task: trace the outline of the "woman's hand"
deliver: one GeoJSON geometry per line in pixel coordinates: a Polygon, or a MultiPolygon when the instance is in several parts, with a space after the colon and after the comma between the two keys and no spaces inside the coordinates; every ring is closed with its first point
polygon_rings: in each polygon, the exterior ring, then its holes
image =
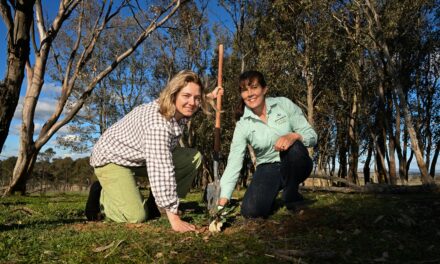
{"type": "Polygon", "coordinates": [[[227,204],[229,200],[226,198],[219,198],[218,203],[219,206],[223,206],[223,207],[227,204]]]}
{"type": "Polygon", "coordinates": [[[222,96],[224,92],[224,91],[223,87],[219,86],[215,88],[211,93],[207,94],[207,97],[211,99],[216,99],[218,95],[222,96]]]}
{"type": "Polygon", "coordinates": [[[170,223],[173,230],[177,232],[181,232],[181,233],[194,231],[196,230],[195,226],[191,224],[180,219],[179,215],[173,213],[169,211],[166,211],[168,219],[170,223]]]}
{"type": "Polygon", "coordinates": [[[302,142],[302,137],[300,134],[296,133],[293,132],[282,136],[276,141],[274,148],[277,151],[284,151],[286,150],[296,142],[294,141],[301,140],[302,142]]]}

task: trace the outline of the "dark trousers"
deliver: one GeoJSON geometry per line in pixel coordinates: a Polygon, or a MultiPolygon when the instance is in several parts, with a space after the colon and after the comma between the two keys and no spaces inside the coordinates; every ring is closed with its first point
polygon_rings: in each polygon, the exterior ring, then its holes
{"type": "Polygon", "coordinates": [[[303,200],[303,198],[298,191],[299,184],[309,177],[313,164],[305,147],[300,141],[296,141],[289,149],[280,153],[281,162],[275,163],[260,164],[253,175],[253,179],[244,196],[241,207],[241,213],[244,217],[253,218],[259,217],[266,218],[271,214],[274,208],[276,198],[280,190],[282,190],[282,200],[288,209],[294,209],[293,203],[303,200]]]}

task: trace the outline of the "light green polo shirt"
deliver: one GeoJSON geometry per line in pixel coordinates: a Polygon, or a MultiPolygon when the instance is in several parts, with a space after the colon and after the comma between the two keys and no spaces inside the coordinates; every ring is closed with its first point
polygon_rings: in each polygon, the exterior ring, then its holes
{"type": "Polygon", "coordinates": [[[276,97],[274,98],[269,97],[265,98],[266,108],[267,125],[248,108],[246,107],[243,115],[237,123],[235,128],[228,158],[227,166],[221,178],[221,193],[220,197],[230,199],[238,179],[240,171],[242,167],[247,144],[250,144],[255,151],[257,164],[280,162],[279,151],[274,150],[274,146],[279,137],[292,132],[295,132],[301,135],[303,139],[303,144],[307,147],[313,147],[317,141],[317,134],[306,119],[301,109],[290,100],[284,97],[276,97]]]}

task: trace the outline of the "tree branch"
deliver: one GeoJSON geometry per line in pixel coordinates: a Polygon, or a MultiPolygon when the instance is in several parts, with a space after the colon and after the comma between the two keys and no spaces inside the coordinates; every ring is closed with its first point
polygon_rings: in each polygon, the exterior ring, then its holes
{"type": "MultiPolygon", "coordinates": [[[[159,14],[156,17],[147,28],[146,30],[141,33],[133,45],[122,53],[106,68],[102,71],[88,84],[87,88],[78,100],[66,114],[63,119],[55,123],[52,122],[60,117],[60,113],[56,116],[53,115],[50,119],[44,126],[40,133],[38,138],[35,142],[35,146],[37,149],[43,146],[60,128],[71,120],[82,107],[85,101],[90,95],[97,83],[105,77],[118,66],[118,64],[131,55],[146,38],[155,30],[166,22],[170,17],[174,15],[182,3],[187,1],[174,0],[170,5],[159,14]],[[167,12],[169,13],[164,16],[163,15],[167,12]]],[[[75,79],[74,77],[69,81],[69,85],[74,85],[75,79]]],[[[93,42],[97,40],[95,35],[93,42]]],[[[103,30],[101,28],[97,30],[103,30]]]]}
{"type": "Polygon", "coordinates": [[[6,1],[7,0],[0,0],[0,12],[7,29],[8,33],[12,40],[12,36],[13,20],[12,15],[10,7],[6,1]]]}
{"type": "Polygon", "coordinates": [[[45,26],[44,19],[42,11],[41,0],[36,0],[35,5],[36,23],[39,33],[40,39],[45,39],[47,36],[45,26]]]}

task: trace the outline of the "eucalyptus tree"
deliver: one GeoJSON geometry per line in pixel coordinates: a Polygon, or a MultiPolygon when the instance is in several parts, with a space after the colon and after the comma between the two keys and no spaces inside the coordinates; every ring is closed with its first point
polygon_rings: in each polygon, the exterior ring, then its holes
{"type": "Polygon", "coordinates": [[[409,79],[412,70],[416,70],[416,65],[406,71],[407,61],[401,59],[405,58],[404,54],[406,47],[399,46],[397,41],[409,35],[413,32],[417,32],[414,37],[420,41],[422,36],[416,34],[420,31],[414,27],[409,31],[407,27],[400,29],[400,24],[394,21],[402,22],[405,26],[419,26],[416,22],[425,19],[423,9],[426,8],[430,1],[418,1],[406,2],[402,9],[397,9],[394,17],[386,21],[387,16],[378,16],[389,7],[394,9],[394,3],[388,3],[384,4],[367,0],[364,8],[369,26],[368,32],[374,39],[374,48],[376,52],[380,52],[382,56],[382,66],[384,70],[385,77],[393,86],[392,92],[394,93],[399,106],[403,114],[407,131],[409,135],[411,143],[411,148],[414,153],[421,175],[422,182],[426,184],[433,182],[432,178],[428,177],[427,165],[423,158],[423,147],[421,144],[416,126],[406,94],[408,91],[405,85],[405,79],[409,79]],[[388,35],[383,33],[388,32],[388,35]]]}
{"type": "Polygon", "coordinates": [[[228,28],[228,30],[232,36],[232,53],[239,58],[240,63],[239,68],[241,73],[247,68],[257,66],[255,65],[256,53],[256,48],[255,37],[259,28],[258,23],[262,15],[264,17],[264,11],[267,7],[267,1],[255,0],[219,0],[219,4],[226,12],[232,22],[232,28],[228,28]]]}
{"type": "Polygon", "coordinates": [[[203,77],[206,73],[209,66],[211,54],[211,40],[207,9],[209,0],[202,0],[197,3],[193,2],[189,3],[182,7],[177,15],[170,19],[167,29],[154,32],[150,45],[155,46],[154,57],[151,67],[151,80],[149,92],[151,97],[157,97],[166,84],[175,74],[181,70],[186,69],[194,71],[203,77]]]}
{"type": "MultiPolygon", "coordinates": [[[[31,34],[31,28],[34,21],[33,17],[35,0],[19,0],[15,1],[0,1],[0,12],[7,31],[7,40],[6,71],[4,79],[0,83],[0,154],[5,141],[8,135],[10,124],[17,106],[21,89],[25,74],[25,66],[29,59],[31,34]]],[[[37,9],[37,12],[42,11],[37,9]]]]}
{"type": "MultiPolygon", "coordinates": [[[[121,62],[120,66],[113,71],[98,83],[95,92],[69,125],[69,135],[60,135],[57,139],[60,145],[75,152],[88,152],[100,135],[111,125],[138,105],[155,99],[173,76],[179,71],[185,69],[190,69],[208,78],[208,71],[211,53],[211,40],[207,15],[207,6],[210,1],[204,0],[197,3],[190,2],[180,8],[178,13],[167,21],[167,25],[156,31],[126,60],[121,62]]],[[[95,57],[91,58],[87,73],[92,76],[104,66],[102,62],[109,60],[128,44],[132,42],[133,34],[128,34],[136,29],[138,21],[130,17],[120,19],[118,24],[111,26],[124,28],[125,35],[119,36],[118,32],[110,32],[104,36],[105,42],[96,47],[99,51],[95,57]]],[[[195,142],[193,125],[190,120],[184,139],[181,143],[190,146],[194,146],[195,142]]],[[[95,12],[92,6],[90,12],[95,12]]]]}
{"type": "MultiPolygon", "coordinates": [[[[423,87],[416,83],[414,77],[419,75],[421,65],[426,64],[426,50],[435,51],[434,45],[430,48],[428,44],[433,42],[435,29],[426,22],[433,20],[436,1],[406,1],[402,2],[388,1],[291,1],[279,0],[270,2],[269,9],[259,31],[262,35],[256,39],[258,43],[258,65],[269,72],[268,76],[277,89],[288,84],[293,87],[286,90],[280,89],[281,94],[287,94],[307,110],[308,121],[315,125],[321,139],[318,149],[319,153],[318,166],[325,170],[325,163],[334,162],[336,153],[338,158],[341,178],[347,176],[349,180],[356,182],[359,158],[362,153],[367,154],[366,167],[370,164],[371,156],[374,152],[379,181],[395,184],[397,180],[395,154],[399,157],[399,161],[408,168],[408,160],[404,156],[406,148],[400,145],[400,139],[408,136],[422,174],[426,176],[426,154],[432,147],[425,148],[420,139],[426,139],[427,146],[435,144],[429,137],[421,136],[424,130],[416,129],[426,127],[426,135],[430,135],[428,120],[435,120],[429,116],[436,112],[428,108],[433,89],[429,90],[427,84],[423,87]],[[420,101],[425,103],[420,112],[409,104],[408,96],[413,91],[419,91],[420,101]],[[404,118],[404,136],[399,135],[401,128],[399,114],[404,118]],[[331,152],[326,142],[331,142],[335,149],[331,152]],[[419,116],[418,112],[425,113],[424,118],[413,119],[419,116]],[[333,127],[325,122],[334,122],[333,127]],[[320,155],[331,155],[328,159],[320,155]],[[425,150],[425,161],[422,159],[425,150]]],[[[435,79],[431,66],[431,77],[423,79],[431,80],[430,87],[435,87],[435,79]]],[[[424,183],[430,182],[423,176],[424,183]]]]}
{"type": "MultiPolygon", "coordinates": [[[[424,36],[425,41],[421,42],[405,55],[411,54],[418,66],[413,78],[414,78],[413,84],[411,88],[415,91],[415,99],[412,104],[417,111],[418,127],[420,141],[423,148],[425,161],[429,169],[429,175],[433,178],[435,175],[435,169],[439,153],[440,143],[440,130],[439,126],[440,120],[440,57],[438,56],[440,49],[440,30],[431,30],[435,28],[434,23],[429,23],[429,25],[421,30],[419,34],[424,36]]],[[[440,11],[440,6],[437,10],[440,11]]]]}
{"type": "MultiPolygon", "coordinates": [[[[343,40],[335,37],[336,28],[328,11],[328,7],[331,1],[291,1],[279,0],[272,1],[263,19],[257,40],[258,46],[258,64],[261,69],[266,72],[271,85],[272,92],[276,95],[282,95],[292,99],[305,110],[306,118],[315,128],[319,135],[320,143],[317,148],[318,152],[316,159],[318,166],[318,174],[328,170],[327,164],[333,160],[335,144],[329,143],[337,143],[336,138],[337,112],[331,107],[341,104],[336,96],[340,90],[339,85],[344,65],[345,49],[343,40]]],[[[342,147],[347,144],[338,144],[342,147]]]]}
{"type": "Polygon", "coordinates": [[[83,81],[81,86],[77,82],[82,76],[91,58],[95,55],[97,43],[102,41],[101,37],[109,30],[117,30],[117,27],[109,27],[114,18],[125,15],[122,11],[133,7],[130,0],[126,0],[115,3],[111,1],[98,1],[91,3],[99,6],[98,15],[92,18],[93,22],[90,29],[85,33],[84,28],[84,12],[89,1],[73,0],[60,1],[57,15],[48,27],[43,11],[42,4],[39,0],[35,4],[35,12],[30,13],[35,16],[34,23],[38,33],[33,39],[35,62],[27,64],[27,81],[26,94],[23,106],[22,119],[22,124],[20,132],[20,148],[16,165],[14,169],[13,178],[4,195],[7,195],[15,191],[25,192],[26,181],[31,174],[38,154],[41,149],[58,130],[69,122],[80,110],[98,83],[136,50],[155,30],[163,25],[170,17],[176,13],[184,1],[172,1],[168,4],[158,5],[146,11],[138,9],[146,24],[140,25],[136,33],[135,41],[131,43],[107,63],[103,70],[83,81]],[[73,42],[68,54],[58,54],[55,63],[62,73],[61,94],[58,100],[55,110],[50,118],[46,121],[38,135],[34,139],[34,120],[35,110],[45,79],[49,55],[53,50],[53,44],[69,17],[73,12],[77,12],[77,30],[72,32],[73,42]],[[76,99],[70,101],[74,89],[80,89],[80,96],[76,99]],[[64,110],[67,104],[71,105],[70,109],[64,110]]]}
{"type": "MultiPolygon", "coordinates": [[[[120,63],[120,65],[111,72],[96,85],[94,92],[84,104],[83,108],[79,111],[67,126],[67,134],[62,134],[57,136],[57,143],[62,147],[77,153],[88,153],[98,138],[107,128],[129,112],[136,106],[149,100],[149,85],[148,75],[153,61],[154,49],[147,39],[130,57],[120,63]]],[[[110,31],[102,36],[103,41],[96,46],[96,55],[90,61],[79,83],[91,77],[96,76],[97,72],[102,71],[107,64],[109,64],[114,57],[134,41],[137,25],[136,20],[132,17],[118,19],[117,23],[113,23],[110,27],[116,27],[125,33],[121,35],[118,31],[110,31]]],[[[63,48],[65,41],[70,41],[70,36],[65,34],[59,43],[54,43],[63,48]]],[[[73,91],[72,98],[78,99],[82,94],[80,89],[73,91]]],[[[87,10],[90,13],[96,12],[94,5],[87,10]]],[[[56,67],[52,67],[51,70],[56,70],[56,67]]],[[[71,22],[75,26],[75,20],[71,22]]]]}
{"type": "Polygon", "coordinates": [[[361,93],[362,127],[367,133],[361,132],[368,147],[367,162],[373,149],[376,154],[375,158],[379,181],[395,184],[397,180],[395,154],[399,160],[399,173],[402,179],[407,178],[407,172],[412,154],[416,155],[424,184],[430,182],[426,177],[426,165],[423,159],[423,149],[419,118],[417,112],[433,113],[427,107],[418,112],[416,107],[411,106],[410,96],[416,91],[424,90],[416,80],[422,66],[426,61],[426,51],[429,45],[433,27],[429,26],[429,22],[432,18],[434,2],[438,1],[337,1],[332,11],[334,19],[346,31],[347,40],[354,44],[359,64],[351,69],[361,93]],[[406,140],[409,136],[411,140],[412,153],[408,161],[406,155],[406,140]],[[401,123],[401,115],[405,121],[401,123]],[[403,135],[399,132],[403,128],[403,135]]]}
{"type": "MultiPolygon", "coordinates": [[[[202,79],[207,90],[213,89],[216,82],[216,76],[212,71],[211,65],[216,59],[215,50],[213,46],[210,23],[209,25],[208,20],[209,16],[208,11],[209,0],[203,0],[189,4],[182,8],[178,15],[171,19],[171,25],[165,34],[159,34],[162,32],[156,32],[155,37],[151,40],[159,47],[156,60],[153,69],[152,83],[157,89],[151,89],[151,96],[156,96],[174,74],[183,69],[189,69],[195,71],[202,79]]],[[[203,173],[199,175],[195,182],[197,187],[206,186],[210,173],[212,153],[211,137],[211,128],[214,122],[213,115],[207,117],[199,113],[187,123],[187,127],[184,132],[184,136],[181,139],[180,144],[187,147],[194,147],[198,149],[204,157],[203,164],[203,173]]]]}

